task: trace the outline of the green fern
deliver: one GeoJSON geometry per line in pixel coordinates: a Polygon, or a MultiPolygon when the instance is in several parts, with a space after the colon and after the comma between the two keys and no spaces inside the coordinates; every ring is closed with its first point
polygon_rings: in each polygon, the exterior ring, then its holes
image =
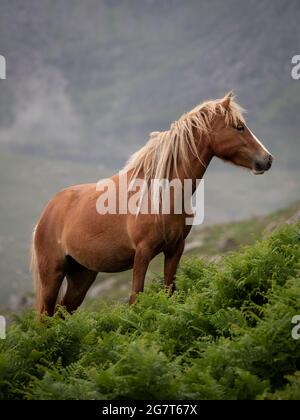
{"type": "Polygon", "coordinates": [[[237,253],[233,253],[217,263],[209,263],[196,258],[184,261],[178,273],[178,291],[171,297],[166,295],[160,278],[152,284],[133,307],[118,303],[111,304],[103,303],[99,312],[79,310],[71,316],[64,313],[64,320],[59,314],[41,324],[37,322],[35,314],[29,311],[17,317],[8,329],[7,340],[0,340],[0,399],[7,399],[238,399],[299,399],[300,342],[291,337],[292,317],[300,313],[300,280],[299,273],[300,251],[300,224],[284,226],[267,239],[237,253]]]}

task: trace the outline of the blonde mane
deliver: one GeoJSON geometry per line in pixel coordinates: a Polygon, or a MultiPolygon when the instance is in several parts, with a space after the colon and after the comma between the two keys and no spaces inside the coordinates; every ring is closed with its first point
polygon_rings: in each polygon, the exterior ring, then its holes
{"type": "Polygon", "coordinates": [[[151,132],[149,141],[139,150],[131,156],[124,168],[125,171],[133,171],[131,178],[135,178],[142,171],[146,181],[153,179],[168,179],[173,168],[177,174],[178,163],[182,163],[184,172],[188,173],[190,158],[190,154],[194,155],[201,161],[198,154],[197,142],[195,138],[196,129],[201,140],[202,135],[210,135],[212,121],[216,115],[220,115],[224,117],[226,125],[238,125],[239,122],[244,122],[243,110],[235,101],[231,92],[222,99],[206,101],[196,107],[187,113],[183,114],[178,120],[172,123],[169,130],[161,132],[151,132]],[[225,108],[224,101],[227,101],[225,108]]]}

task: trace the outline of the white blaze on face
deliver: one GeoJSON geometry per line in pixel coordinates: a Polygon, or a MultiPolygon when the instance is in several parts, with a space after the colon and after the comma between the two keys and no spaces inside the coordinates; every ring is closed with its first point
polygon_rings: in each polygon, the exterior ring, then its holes
{"type": "Polygon", "coordinates": [[[266,148],[259,140],[249,128],[247,127],[249,131],[253,137],[255,141],[259,144],[266,153],[270,154],[270,153],[266,148]]]}

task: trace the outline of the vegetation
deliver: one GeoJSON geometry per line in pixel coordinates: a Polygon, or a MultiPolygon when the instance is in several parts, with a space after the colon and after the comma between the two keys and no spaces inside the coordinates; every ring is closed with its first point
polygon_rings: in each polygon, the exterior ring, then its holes
{"type": "Polygon", "coordinates": [[[32,311],[17,317],[9,328],[7,339],[0,342],[0,395],[2,399],[194,399],[300,399],[300,342],[291,337],[291,318],[300,312],[299,258],[300,254],[300,223],[282,227],[265,240],[244,248],[238,253],[231,253],[218,262],[206,262],[197,258],[188,259],[182,264],[178,278],[178,290],[171,298],[162,290],[161,281],[156,279],[133,307],[118,303],[111,305],[104,303],[99,311],[79,310],[71,316],[64,314],[65,320],[58,315],[51,319],[47,318],[43,324],[38,323],[32,311]]]}
{"type": "MultiPolygon", "coordinates": [[[[242,245],[252,245],[258,240],[269,235],[277,227],[286,223],[294,223],[300,220],[300,201],[289,207],[271,213],[264,216],[255,217],[235,222],[233,221],[220,224],[205,224],[193,228],[187,239],[186,243],[185,256],[190,257],[196,256],[210,260],[215,260],[229,252],[238,250],[242,245]]],[[[131,270],[119,273],[114,273],[113,276],[103,273],[99,273],[97,282],[84,303],[96,309],[99,309],[99,301],[93,298],[99,296],[109,300],[116,299],[126,298],[131,287],[132,275],[131,270]]],[[[163,255],[159,254],[150,264],[147,276],[150,279],[158,275],[163,272],[163,255]]]]}

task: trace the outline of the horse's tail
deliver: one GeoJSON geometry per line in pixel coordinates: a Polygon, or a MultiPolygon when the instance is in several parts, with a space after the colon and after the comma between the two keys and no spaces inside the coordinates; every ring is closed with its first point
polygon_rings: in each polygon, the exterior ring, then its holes
{"type": "Polygon", "coordinates": [[[41,312],[41,281],[38,266],[36,247],[35,242],[36,226],[33,231],[32,238],[31,252],[30,261],[30,270],[32,274],[34,283],[34,287],[36,299],[36,308],[39,313],[41,312]]]}

